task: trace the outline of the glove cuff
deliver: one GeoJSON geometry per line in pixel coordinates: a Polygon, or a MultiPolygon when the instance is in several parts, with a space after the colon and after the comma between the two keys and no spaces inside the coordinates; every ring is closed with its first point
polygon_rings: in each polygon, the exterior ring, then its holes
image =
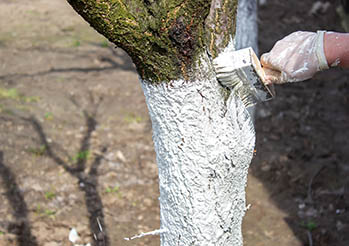
{"type": "Polygon", "coordinates": [[[325,70],[329,68],[325,54],[324,49],[324,35],[326,31],[317,31],[316,44],[316,55],[318,59],[319,65],[319,71],[325,70]]]}

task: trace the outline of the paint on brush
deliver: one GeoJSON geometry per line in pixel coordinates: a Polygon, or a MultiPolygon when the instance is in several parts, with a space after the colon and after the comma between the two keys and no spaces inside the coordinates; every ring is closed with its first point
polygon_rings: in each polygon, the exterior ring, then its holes
{"type": "Polygon", "coordinates": [[[273,85],[269,85],[265,84],[265,73],[261,66],[258,58],[251,47],[243,49],[229,52],[223,52],[213,61],[218,81],[224,86],[229,88],[235,92],[240,98],[246,107],[250,107],[260,102],[271,100],[275,95],[275,91],[273,85]]]}

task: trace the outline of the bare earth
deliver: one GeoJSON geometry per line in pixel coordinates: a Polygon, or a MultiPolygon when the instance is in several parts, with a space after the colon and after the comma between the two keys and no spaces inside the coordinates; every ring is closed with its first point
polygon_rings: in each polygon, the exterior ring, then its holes
{"type": "MultiPolygon", "coordinates": [[[[137,75],[129,57],[91,29],[71,8],[64,0],[31,0],[1,0],[0,8],[0,246],[46,246],[73,245],[68,238],[70,229],[75,228],[80,236],[79,244],[111,246],[122,245],[159,245],[159,236],[150,236],[126,242],[124,238],[159,228],[157,169],[151,135],[151,125],[137,75]]],[[[349,133],[347,129],[349,122],[349,72],[334,69],[317,75],[312,81],[277,87],[277,98],[258,107],[256,116],[257,150],[250,172],[247,190],[247,197],[251,207],[245,218],[244,228],[245,246],[290,245],[349,246],[349,133]]],[[[268,0],[266,5],[259,7],[260,47],[262,52],[268,51],[275,41],[296,30],[314,31],[319,29],[343,31],[335,11],[336,5],[332,3],[324,12],[319,11],[314,15],[308,14],[315,1],[286,1],[268,0]]]]}

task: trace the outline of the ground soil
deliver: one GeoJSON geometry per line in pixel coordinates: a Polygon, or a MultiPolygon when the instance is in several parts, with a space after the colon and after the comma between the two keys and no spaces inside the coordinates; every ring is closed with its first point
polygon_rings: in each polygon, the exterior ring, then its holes
{"type": "MultiPolygon", "coordinates": [[[[40,246],[72,245],[68,237],[71,228],[75,228],[80,236],[79,244],[114,245],[159,245],[159,236],[151,236],[125,242],[125,237],[159,228],[157,169],[151,134],[151,125],[137,75],[129,57],[91,29],[68,5],[65,1],[55,0],[46,1],[2,0],[0,4],[0,246],[40,246]]],[[[246,246],[292,245],[349,246],[349,134],[347,130],[349,122],[349,72],[333,69],[317,75],[310,81],[276,87],[278,98],[258,106],[256,112],[257,152],[251,167],[247,190],[247,199],[251,206],[244,221],[243,230],[246,246]]],[[[267,0],[259,9],[259,43],[261,52],[267,52],[277,40],[296,30],[315,31],[321,29],[337,31],[343,31],[336,13],[337,1],[331,1],[329,7],[310,14],[314,1],[289,1],[267,0]]]]}

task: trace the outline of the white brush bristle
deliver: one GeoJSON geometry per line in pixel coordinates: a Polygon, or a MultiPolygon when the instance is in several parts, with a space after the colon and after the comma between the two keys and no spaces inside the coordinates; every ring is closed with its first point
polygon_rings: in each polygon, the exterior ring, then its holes
{"type": "Polygon", "coordinates": [[[270,99],[274,96],[269,89],[265,87],[260,76],[263,76],[264,72],[260,66],[259,61],[252,48],[247,48],[241,50],[221,53],[218,57],[213,60],[213,63],[218,81],[224,86],[234,91],[240,98],[246,107],[252,106],[261,101],[265,101],[270,99]]]}

